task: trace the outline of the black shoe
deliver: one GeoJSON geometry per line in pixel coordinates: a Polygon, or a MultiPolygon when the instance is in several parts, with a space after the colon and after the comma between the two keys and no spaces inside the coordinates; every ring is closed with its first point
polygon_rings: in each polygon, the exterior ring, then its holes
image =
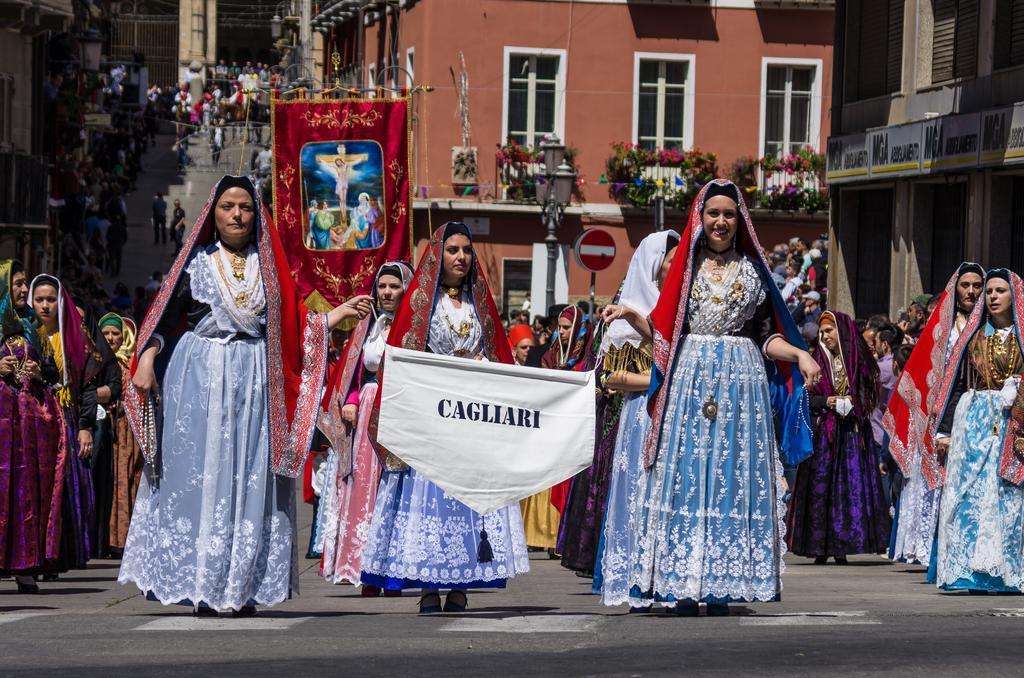
{"type": "Polygon", "coordinates": [[[40,590],[37,583],[34,580],[29,582],[23,582],[16,579],[17,586],[19,594],[38,594],[40,590]]]}
{"type": "Polygon", "coordinates": [[[197,618],[215,618],[219,616],[218,612],[204,603],[201,603],[193,609],[193,616],[197,618]]]}
{"type": "Polygon", "coordinates": [[[439,593],[435,591],[421,595],[419,606],[419,615],[437,614],[442,612],[441,602],[439,593]]]}
{"type": "Polygon", "coordinates": [[[446,597],[445,603],[443,609],[444,612],[449,612],[460,613],[465,611],[468,606],[468,597],[465,591],[459,590],[451,590],[446,597]]]}
{"type": "Polygon", "coordinates": [[[59,580],[59,575],[54,573],[52,574],[45,574],[41,577],[43,582],[55,582],[59,580]]]}
{"type": "Polygon", "coordinates": [[[246,605],[241,608],[237,610],[233,610],[232,615],[235,618],[250,618],[256,616],[257,612],[255,605],[246,605]]]}
{"type": "Polygon", "coordinates": [[[730,613],[728,604],[722,603],[707,603],[707,616],[712,617],[716,617],[729,616],[730,613]]]}
{"type": "Polygon", "coordinates": [[[973,596],[984,596],[988,594],[988,591],[984,590],[968,589],[968,595],[973,596]]]}
{"type": "Polygon", "coordinates": [[[815,565],[819,565],[819,566],[828,564],[827,563],[827,556],[820,556],[815,558],[814,563],[815,565]]]}
{"type": "Polygon", "coordinates": [[[835,563],[838,565],[848,565],[848,560],[846,556],[836,556],[835,559],[835,563]]]}
{"type": "Polygon", "coordinates": [[[696,601],[690,600],[678,601],[673,607],[667,609],[669,614],[681,617],[699,617],[699,603],[696,601]]]}
{"type": "Polygon", "coordinates": [[[649,613],[653,611],[653,606],[649,604],[642,607],[629,607],[629,614],[636,614],[649,613]]]}

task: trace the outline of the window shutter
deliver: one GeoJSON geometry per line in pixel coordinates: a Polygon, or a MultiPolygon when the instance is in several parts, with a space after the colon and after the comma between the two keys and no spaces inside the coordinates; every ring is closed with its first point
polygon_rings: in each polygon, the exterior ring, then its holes
{"type": "Polygon", "coordinates": [[[995,28],[994,68],[999,69],[1024,64],[1024,0],[997,0],[995,28]]]}
{"type": "Polygon", "coordinates": [[[901,91],[902,87],[903,33],[905,0],[889,0],[888,5],[887,47],[888,52],[885,89],[886,93],[895,93],[901,91]]]}
{"type": "Polygon", "coordinates": [[[957,0],[932,0],[933,18],[932,83],[941,82],[953,78],[957,0]]]}
{"type": "Polygon", "coordinates": [[[888,11],[884,3],[863,3],[861,12],[860,79],[859,98],[864,99],[879,96],[886,93],[887,63],[887,29],[888,11]]]}
{"type": "Polygon", "coordinates": [[[861,46],[861,22],[860,17],[862,0],[850,0],[847,7],[847,13],[845,43],[844,84],[844,101],[851,102],[859,100],[859,84],[860,74],[859,70],[861,46]]]}
{"type": "Polygon", "coordinates": [[[955,29],[954,77],[970,77],[975,75],[977,71],[977,59],[979,24],[978,19],[979,3],[975,0],[958,0],[957,5],[955,29]]]}

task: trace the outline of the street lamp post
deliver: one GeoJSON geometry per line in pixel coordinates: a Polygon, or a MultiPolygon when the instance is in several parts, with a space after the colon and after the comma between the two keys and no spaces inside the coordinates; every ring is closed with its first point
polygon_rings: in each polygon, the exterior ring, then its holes
{"type": "Polygon", "coordinates": [[[544,171],[536,183],[538,201],[542,207],[542,218],[547,230],[545,241],[548,255],[545,314],[555,303],[555,284],[559,242],[557,231],[564,215],[564,210],[570,201],[575,177],[574,172],[565,159],[565,147],[555,134],[540,143],[544,158],[544,171]]]}

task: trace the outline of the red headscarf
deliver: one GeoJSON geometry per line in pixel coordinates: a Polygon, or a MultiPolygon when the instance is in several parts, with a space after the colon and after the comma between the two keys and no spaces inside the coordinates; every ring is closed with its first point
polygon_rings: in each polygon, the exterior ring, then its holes
{"type": "MultiPolygon", "coordinates": [[[[324,383],[328,346],[327,315],[310,312],[304,305],[293,281],[279,236],[269,214],[248,178],[225,176],[211,190],[210,198],[197,220],[187,242],[177,257],[140,329],[136,355],[132,362],[131,373],[135,375],[139,353],[145,349],[159,322],[186,266],[198,248],[213,242],[215,230],[211,212],[217,197],[230,187],[242,187],[251,194],[256,210],[255,233],[260,269],[266,300],[267,391],[271,470],[276,474],[294,478],[300,473],[310,447],[318,412],[319,396],[324,383]]],[[[144,455],[150,463],[154,462],[157,450],[151,449],[142,426],[143,404],[138,390],[129,381],[124,390],[125,410],[144,455]]]]}
{"type": "Polygon", "coordinates": [[[914,475],[914,465],[920,465],[922,474],[933,488],[943,483],[944,472],[933,452],[933,440],[929,424],[929,413],[936,408],[937,387],[942,379],[950,337],[958,312],[956,287],[961,276],[968,272],[978,273],[984,279],[984,271],[978,264],[964,262],[949,280],[942,294],[894,388],[882,422],[890,441],[889,451],[905,475],[914,475]]]}

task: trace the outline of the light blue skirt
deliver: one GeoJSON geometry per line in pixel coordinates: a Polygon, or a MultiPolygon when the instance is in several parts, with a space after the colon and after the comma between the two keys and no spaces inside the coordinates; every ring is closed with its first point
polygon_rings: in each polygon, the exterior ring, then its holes
{"type": "Polygon", "coordinates": [[[368,539],[363,548],[361,580],[363,584],[391,590],[410,588],[446,589],[503,588],[507,579],[529,571],[528,552],[518,503],[482,516],[446,493],[413,469],[398,472],[385,472],[380,481],[368,539]],[[493,553],[493,561],[482,563],[477,559],[481,529],[486,531],[493,553]]]}
{"type": "Polygon", "coordinates": [[[967,391],[960,400],[956,409],[946,467],[946,481],[941,494],[937,559],[937,585],[946,590],[966,589],[996,591],[1020,591],[1024,586],[1024,491],[999,477],[999,465],[1008,412],[1002,408],[997,391],[967,391]],[[993,424],[999,422],[999,434],[993,434],[993,424]]]}
{"type": "Polygon", "coordinates": [[[764,358],[750,338],[689,335],[684,341],[673,372],[667,378],[668,397],[656,463],[643,477],[642,501],[636,513],[637,538],[630,579],[630,605],[648,605],[652,599],[666,604],[682,600],[714,602],[771,601],[780,599],[784,544],[783,468],[779,461],[764,358]],[[719,408],[715,420],[708,419],[701,410],[712,393],[719,408]]]}
{"type": "Polygon", "coordinates": [[[135,583],[143,592],[165,604],[202,602],[217,610],[238,609],[247,604],[271,605],[283,601],[298,587],[294,516],[294,481],[269,472],[269,438],[266,397],[267,381],[265,340],[239,337],[222,344],[187,332],[175,347],[164,380],[162,456],[159,479],[148,466],[139,487],[119,576],[120,584],[135,583]]]}
{"type": "Polygon", "coordinates": [[[644,472],[643,446],[650,423],[650,417],[647,411],[647,393],[631,393],[622,408],[614,453],[602,538],[600,565],[601,578],[600,583],[595,571],[595,592],[599,592],[605,605],[618,605],[629,601],[629,582],[635,535],[633,513],[640,504],[642,487],[641,478],[644,472]]]}

